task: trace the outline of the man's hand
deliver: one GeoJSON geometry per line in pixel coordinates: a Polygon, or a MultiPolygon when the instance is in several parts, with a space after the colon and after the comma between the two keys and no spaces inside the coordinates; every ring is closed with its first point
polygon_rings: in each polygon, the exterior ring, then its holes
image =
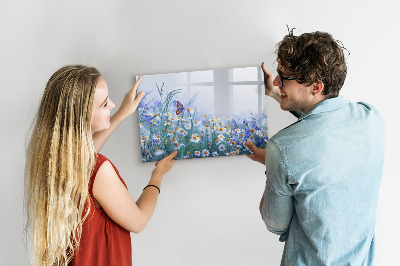
{"type": "Polygon", "coordinates": [[[265,149],[262,149],[255,146],[252,142],[248,141],[245,142],[246,146],[253,152],[255,153],[251,154],[246,154],[246,156],[253,160],[258,162],[262,164],[265,164],[265,149]]]}
{"type": "Polygon", "coordinates": [[[274,77],[270,71],[266,68],[264,62],[261,65],[264,75],[265,95],[272,97],[280,103],[281,101],[281,96],[279,87],[273,85],[274,77]]]}

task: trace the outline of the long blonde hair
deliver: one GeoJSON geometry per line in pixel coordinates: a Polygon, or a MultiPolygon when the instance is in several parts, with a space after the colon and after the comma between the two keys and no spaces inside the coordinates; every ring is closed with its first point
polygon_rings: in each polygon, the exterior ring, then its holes
{"type": "Polygon", "coordinates": [[[82,225],[90,211],[89,204],[84,203],[89,199],[88,184],[95,161],[95,152],[93,146],[90,127],[91,122],[94,93],[100,74],[95,68],[77,65],[63,67],[53,74],[47,84],[33,125],[33,129],[27,149],[25,175],[25,203],[27,215],[26,231],[30,233],[30,239],[33,265],[67,265],[74,255],[74,251],[78,248],[82,231],[82,225]]]}

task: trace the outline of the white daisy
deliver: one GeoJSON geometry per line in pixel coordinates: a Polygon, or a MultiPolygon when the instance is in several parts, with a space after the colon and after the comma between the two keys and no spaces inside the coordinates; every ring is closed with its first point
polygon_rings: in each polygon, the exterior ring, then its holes
{"type": "Polygon", "coordinates": [[[202,156],[205,157],[209,156],[209,151],[207,149],[203,149],[202,152],[202,156]]]}
{"type": "Polygon", "coordinates": [[[216,127],[216,131],[222,133],[226,131],[226,128],[222,127],[218,127],[217,129],[216,127]]]}
{"type": "Polygon", "coordinates": [[[182,143],[175,143],[174,148],[174,150],[178,150],[183,147],[186,146],[182,143]]]}
{"type": "Polygon", "coordinates": [[[192,134],[190,141],[194,143],[196,143],[200,142],[201,138],[198,134],[194,133],[196,134],[192,134]]]}
{"type": "Polygon", "coordinates": [[[201,126],[201,121],[196,121],[196,120],[193,122],[195,127],[201,127],[202,125],[201,126]]]}

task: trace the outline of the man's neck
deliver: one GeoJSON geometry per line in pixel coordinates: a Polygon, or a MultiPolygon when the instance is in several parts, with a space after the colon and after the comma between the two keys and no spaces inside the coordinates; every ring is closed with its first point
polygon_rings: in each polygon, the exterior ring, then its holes
{"type": "Polygon", "coordinates": [[[325,100],[326,100],[326,96],[325,95],[321,95],[319,94],[315,96],[314,95],[313,100],[311,100],[307,106],[306,110],[299,110],[304,113],[308,111],[321,102],[325,100]]]}

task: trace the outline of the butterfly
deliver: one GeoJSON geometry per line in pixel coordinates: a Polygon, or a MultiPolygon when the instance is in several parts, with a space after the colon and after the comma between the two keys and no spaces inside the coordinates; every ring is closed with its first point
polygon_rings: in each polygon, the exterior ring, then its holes
{"type": "Polygon", "coordinates": [[[174,105],[176,109],[176,115],[178,115],[182,113],[185,109],[182,103],[176,100],[174,101],[174,105]]]}

